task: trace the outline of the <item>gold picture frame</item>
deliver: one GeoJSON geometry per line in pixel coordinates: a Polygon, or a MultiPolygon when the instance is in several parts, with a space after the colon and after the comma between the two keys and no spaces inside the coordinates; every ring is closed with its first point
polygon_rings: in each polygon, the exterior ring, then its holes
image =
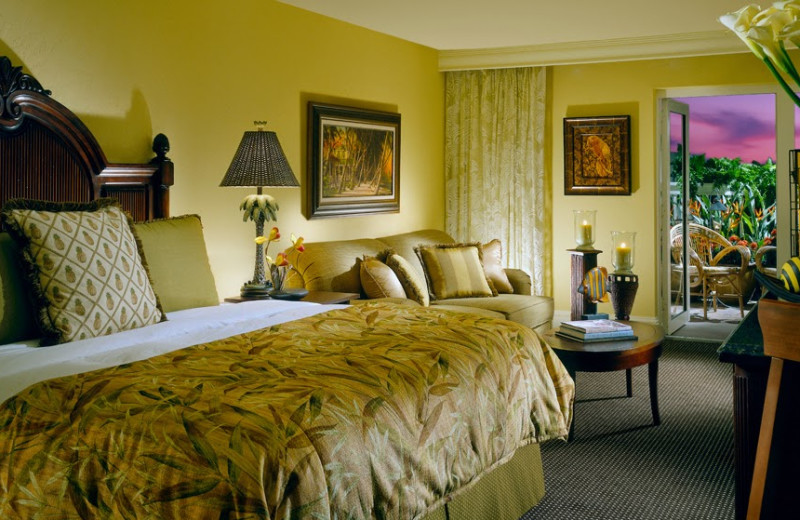
{"type": "Polygon", "coordinates": [[[618,116],[578,117],[564,118],[565,184],[564,191],[566,195],[631,195],[630,144],[630,115],[618,116]]]}
{"type": "Polygon", "coordinates": [[[399,212],[400,180],[399,176],[400,146],[400,114],[396,113],[308,102],[308,138],[307,215],[308,219],[399,212]]]}

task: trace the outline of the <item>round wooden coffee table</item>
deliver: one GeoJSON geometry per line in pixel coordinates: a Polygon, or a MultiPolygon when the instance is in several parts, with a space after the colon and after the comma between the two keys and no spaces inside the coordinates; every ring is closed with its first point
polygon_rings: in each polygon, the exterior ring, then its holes
{"type": "MultiPolygon", "coordinates": [[[[647,364],[651,407],[654,425],[660,425],[657,388],[658,359],[662,351],[661,345],[664,337],[664,331],[659,325],[631,321],[626,323],[632,326],[637,339],[628,341],[615,341],[588,343],[570,340],[556,335],[556,328],[545,333],[545,339],[554,350],[573,379],[578,371],[593,372],[602,372],[626,370],[626,388],[628,397],[632,397],[632,387],[631,368],[647,364]]],[[[573,439],[575,427],[575,414],[573,410],[573,422],[569,435],[569,440],[573,439]]]]}

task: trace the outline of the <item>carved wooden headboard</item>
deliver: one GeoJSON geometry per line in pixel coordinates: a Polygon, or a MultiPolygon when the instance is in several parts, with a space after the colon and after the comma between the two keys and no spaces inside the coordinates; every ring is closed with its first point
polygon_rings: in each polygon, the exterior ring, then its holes
{"type": "Polygon", "coordinates": [[[156,157],[146,164],[110,164],[93,135],[74,113],[53,99],[37,80],[11,64],[10,60],[3,56],[0,60],[0,206],[8,199],[20,197],[56,201],[88,201],[101,197],[114,197],[138,221],[167,217],[169,213],[169,189],[173,182],[173,164],[166,154],[169,150],[169,142],[162,133],[155,137],[153,147],[156,157]]]}

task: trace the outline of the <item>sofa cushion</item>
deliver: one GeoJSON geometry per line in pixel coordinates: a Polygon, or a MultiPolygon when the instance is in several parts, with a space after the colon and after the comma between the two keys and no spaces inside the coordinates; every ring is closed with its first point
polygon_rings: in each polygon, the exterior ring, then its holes
{"type": "Polygon", "coordinates": [[[391,253],[387,258],[387,265],[394,271],[403,287],[407,297],[415,301],[424,306],[430,305],[430,299],[425,280],[411,263],[403,257],[395,253],[391,253]]]}
{"type": "Polygon", "coordinates": [[[548,323],[552,320],[553,310],[553,298],[539,296],[508,294],[501,294],[493,298],[467,298],[451,299],[444,301],[435,301],[431,303],[437,305],[442,304],[480,308],[500,312],[508,319],[522,324],[532,328],[536,328],[543,324],[548,323]]]}
{"type": "Polygon", "coordinates": [[[376,258],[367,256],[361,261],[360,268],[360,279],[363,290],[367,297],[371,299],[380,298],[405,298],[406,294],[402,284],[393,270],[383,262],[376,258]]]}
{"type": "Polygon", "coordinates": [[[493,239],[493,240],[481,246],[483,266],[487,277],[496,289],[498,293],[513,293],[514,290],[505,271],[502,261],[502,246],[499,239],[493,239]]]}
{"type": "Polygon", "coordinates": [[[219,305],[219,299],[214,279],[208,259],[201,220],[198,215],[184,215],[182,216],[139,223],[135,225],[136,232],[141,242],[154,289],[159,298],[164,311],[168,312],[190,308],[219,305]]]}
{"type": "Polygon", "coordinates": [[[478,243],[469,244],[443,244],[417,247],[415,250],[423,266],[431,299],[437,300],[454,298],[475,297],[490,297],[496,294],[486,276],[481,260],[481,249],[478,243]]]}
{"type": "Polygon", "coordinates": [[[287,277],[286,283],[288,287],[304,287],[310,291],[325,291],[363,293],[360,278],[360,259],[364,256],[376,256],[386,249],[386,245],[376,239],[356,239],[349,240],[322,242],[304,242],[304,251],[301,255],[293,248],[289,248],[286,252],[290,263],[294,268],[287,277]]]}
{"type": "Polygon", "coordinates": [[[506,319],[506,317],[503,313],[493,310],[474,306],[458,305],[450,303],[454,300],[448,300],[446,301],[435,302],[435,308],[438,309],[447,310],[457,312],[462,312],[484,316],[499,319],[506,319]]]}

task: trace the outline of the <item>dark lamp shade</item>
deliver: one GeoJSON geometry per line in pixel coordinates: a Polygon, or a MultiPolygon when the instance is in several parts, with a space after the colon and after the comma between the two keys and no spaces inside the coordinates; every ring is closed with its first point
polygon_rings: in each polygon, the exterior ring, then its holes
{"type": "Polygon", "coordinates": [[[295,187],[299,185],[281,147],[275,132],[269,131],[246,131],[243,136],[232,162],[220,185],[225,186],[270,187],[295,187]]]}

